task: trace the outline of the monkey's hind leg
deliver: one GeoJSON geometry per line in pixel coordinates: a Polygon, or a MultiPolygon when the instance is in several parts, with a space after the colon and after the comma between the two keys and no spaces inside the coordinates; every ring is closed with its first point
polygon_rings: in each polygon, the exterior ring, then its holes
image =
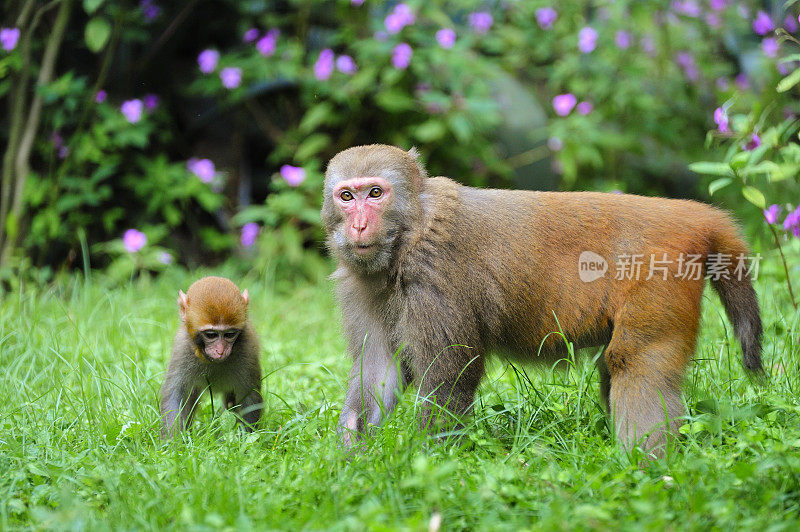
{"type": "Polygon", "coordinates": [[[162,400],[161,406],[162,418],[162,428],[161,432],[162,438],[172,438],[179,432],[188,428],[191,423],[197,403],[199,399],[199,391],[193,388],[189,393],[187,398],[183,399],[180,397],[179,387],[170,391],[162,400]]]}

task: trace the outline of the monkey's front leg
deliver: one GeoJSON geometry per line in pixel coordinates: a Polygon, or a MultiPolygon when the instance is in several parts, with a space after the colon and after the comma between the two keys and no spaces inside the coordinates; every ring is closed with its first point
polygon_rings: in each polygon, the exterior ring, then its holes
{"type": "Polygon", "coordinates": [[[383,342],[369,342],[370,338],[354,359],[353,366],[350,373],[348,387],[339,422],[339,429],[344,447],[350,448],[362,437],[371,425],[379,425],[384,416],[393,411],[398,401],[398,394],[403,384],[397,361],[391,356],[388,346],[383,342]]]}
{"type": "Polygon", "coordinates": [[[263,411],[263,400],[262,396],[256,388],[250,390],[244,398],[239,401],[235,399],[236,403],[228,407],[239,417],[245,428],[249,432],[255,431],[255,425],[260,418],[263,411]]]}
{"type": "Polygon", "coordinates": [[[190,388],[188,393],[180,386],[167,380],[162,389],[161,411],[162,417],[162,428],[161,432],[162,438],[170,438],[175,436],[179,432],[189,427],[199,396],[199,392],[194,388],[190,388]]]}

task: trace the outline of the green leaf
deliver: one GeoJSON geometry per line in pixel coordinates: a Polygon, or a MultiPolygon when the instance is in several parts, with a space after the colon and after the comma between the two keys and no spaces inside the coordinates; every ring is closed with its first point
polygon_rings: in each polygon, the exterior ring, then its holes
{"type": "Polygon", "coordinates": [[[713,181],[709,184],[708,189],[709,195],[713,195],[717,191],[727,186],[733,182],[733,179],[730,177],[723,177],[713,181]]]}
{"type": "Polygon", "coordinates": [[[325,134],[318,133],[308,136],[298,147],[294,156],[297,161],[304,163],[308,161],[312,157],[328,146],[331,142],[330,137],[325,134]]]}
{"type": "Polygon", "coordinates": [[[748,162],[750,160],[751,152],[747,151],[742,151],[733,156],[729,164],[731,168],[735,171],[741,170],[748,162]]]}
{"type": "Polygon", "coordinates": [[[397,112],[407,110],[415,109],[415,103],[413,99],[407,95],[407,93],[397,89],[391,89],[379,93],[375,98],[376,101],[381,108],[390,112],[397,112]]]}
{"type": "Polygon", "coordinates": [[[439,120],[435,119],[431,119],[416,127],[413,132],[414,136],[421,142],[431,142],[440,139],[445,133],[445,128],[443,123],[439,120]]]}
{"type": "Polygon", "coordinates": [[[776,89],[779,92],[784,92],[788,90],[797,84],[800,80],[800,68],[796,68],[792,73],[785,77],[777,84],[776,89]]]}
{"type": "Polygon", "coordinates": [[[111,27],[109,23],[106,19],[99,17],[95,17],[88,22],[85,28],[85,35],[84,35],[87,46],[92,52],[96,53],[102,50],[108,41],[111,31],[111,27]]]}
{"type": "Polygon", "coordinates": [[[104,0],[83,0],[83,7],[85,12],[89,15],[91,15],[103,4],[104,0]]]}
{"type": "Polygon", "coordinates": [[[303,117],[299,126],[300,131],[305,132],[310,132],[329,121],[331,117],[335,116],[335,111],[332,105],[327,102],[322,102],[322,103],[315,105],[308,110],[303,117]]]}
{"type": "Polygon", "coordinates": [[[721,176],[731,176],[732,172],[729,164],[714,162],[697,162],[689,165],[689,169],[696,173],[721,176]]]}
{"type": "Polygon", "coordinates": [[[745,186],[742,190],[742,194],[749,202],[762,209],[766,209],[766,203],[765,198],[762,192],[756,188],[752,186],[745,186]]]}

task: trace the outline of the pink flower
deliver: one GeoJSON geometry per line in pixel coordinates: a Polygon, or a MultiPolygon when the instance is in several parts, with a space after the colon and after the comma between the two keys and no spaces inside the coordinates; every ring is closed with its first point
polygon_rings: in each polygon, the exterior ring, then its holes
{"type": "Polygon", "coordinates": [[[162,10],[161,7],[151,1],[153,0],[142,0],[140,3],[140,8],[144,17],[145,21],[149,23],[153,21],[160,15],[162,10]]]}
{"type": "Polygon", "coordinates": [[[556,10],[551,7],[543,7],[536,9],[535,14],[537,22],[541,29],[546,30],[551,29],[558,17],[556,10]]]}
{"type": "Polygon", "coordinates": [[[204,158],[202,159],[192,158],[187,161],[187,169],[205,183],[210,183],[214,178],[216,174],[214,163],[210,159],[204,158]]]}
{"type": "Polygon", "coordinates": [[[260,31],[256,28],[250,28],[244,33],[243,38],[243,43],[249,43],[255,41],[258,37],[260,31]]]}
{"type": "Polygon", "coordinates": [[[676,57],[676,61],[682,69],[687,78],[692,81],[696,81],[699,77],[699,71],[696,65],[695,60],[692,54],[688,52],[679,52],[676,57]]]}
{"type": "Polygon", "coordinates": [[[158,96],[151,93],[147,93],[143,98],[145,108],[149,111],[153,111],[158,106],[159,100],[158,96]]]}
{"type": "Polygon", "coordinates": [[[106,101],[107,97],[107,93],[106,91],[101,89],[96,94],[95,99],[96,103],[102,103],[106,101]]]}
{"type": "Polygon", "coordinates": [[[169,265],[173,263],[174,262],[174,258],[172,254],[164,251],[165,252],[160,252],[158,256],[158,261],[165,265],[169,265]]]}
{"type": "Polygon", "coordinates": [[[783,228],[788,231],[793,228],[796,235],[797,235],[797,231],[800,224],[800,205],[796,209],[788,213],[783,223],[783,228]]]}
{"type": "Polygon", "coordinates": [[[493,23],[493,17],[489,12],[485,11],[475,12],[469,14],[468,21],[474,31],[479,34],[487,34],[493,23]]]}
{"type": "Polygon", "coordinates": [[[129,123],[136,123],[140,121],[143,113],[143,102],[138,99],[124,101],[120,108],[121,112],[129,123]]]}
{"type": "Polygon", "coordinates": [[[123,236],[123,243],[125,248],[128,253],[135,253],[142,249],[147,244],[147,238],[145,234],[135,229],[127,229],[123,236]]]}
{"type": "Polygon", "coordinates": [[[753,21],[752,25],[753,29],[756,33],[760,35],[764,35],[774,30],[774,25],[768,14],[763,11],[758,11],[756,17],[753,21]]]}
{"type": "Polygon", "coordinates": [[[654,57],[656,54],[655,40],[650,36],[643,36],[640,42],[642,50],[649,56],[654,57]]]}
{"type": "Polygon", "coordinates": [[[260,54],[266,57],[273,55],[277,46],[277,39],[281,32],[277,29],[270,29],[265,36],[258,40],[256,47],[260,54]]]}
{"type": "Polygon", "coordinates": [[[225,67],[220,72],[220,78],[224,87],[228,89],[234,89],[240,86],[242,79],[242,72],[241,68],[235,67],[225,67]]]}
{"type": "Polygon", "coordinates": [[[696,18],[700,15],[701,11],[700,7],[695,1],[691,0],[672,0],[672,6],[673,10],[683,15],[691,17],[696,18]]]}
{"type": "Polygon", "coordinates": [[[630,47],[632,41],[632,37],[630,32],[620,30],[616,32],[615,37],[615,43],[618,48],[622,49],[626,49],[630,47]]]}
{"type": "Polygon", "coordinates": [[[216,69],[220,56],[218,51],[211,49],[206,49],[199,54],[197,59],[200,71],[205,74],[208,74],[212,72],[216,69]]]}
{"type": "Polygon", "coordinates": [[[0,45],[3,49],[7,51],[11,51],[15,49],[17,45],[20,35],[20,30],[17,28],[0,28],[0,45]]]}
{"type": "Polygon", "coordinates": [[[348,55],[341,55],[336,58],[336,68],[344,74],[349,75],[354,75],[357,71],[357,67],[352,57],[348,55]]]}
{"type": "Polygon", "coordinates": [[[401,70],[405,69],[409,66],[413,53],[411,46],[405,42],[401,42],[394,47],[392,51],[392,63],[394,67],[401,70]]]}
{"type": "Polygon", "coordinates": [[[315,77],[321,81],[327,80],[333,72],[334,68],[334,59],[335,55],[332,50],[326,48],[321,51],[317,60],[313,68],[315,77]]]}
{"type": "Polygon", "coordinates": [[[358,7],[359,6],[361,6],[364,2],[364,0],[351,0],[351,4],[358,7]]]}
{"type": "Polygon", "coordinates": [[[723,108],[719,107],[714,110],[714,120],[718,127],[718,131],[721,133],[728,133],[728,116],[726,112],[723,108]]]}
{"type": "Polygon", "coordinates": [[[280,168],[281,177],[292,187],[296,187],[304,181],[306,177],[306,171],[301,167],[297,167],[286,164],[280,168]]]}
{"type": "Polygon", "coordinates": [[[451,49],[454,45],[456,41],[456,34],[454,30],[450,28],[444,28],[437,31],[435,36],[438,43],[442,48],[447,49],[451,49]]]}
{"type": "Polygon", "coordinates": [[[762,40],[762,50],[766,57],[772,58],[776,57],[779,51],[779,45],[777,39],[773,37],[767,37],[762,40]]]}
{"type": "Polygon", "coordinates": [[[751,151],[755,149],[761,145],[761,139],[756,133],[752,133],[749,142],[742,147],[747,151],[751,151]]]}
{"type": "Polygon", "coordinates": [[[710,27],[717,28],[721,25],[721,20],[720,16],[716,13],[711,12],[707,13],[705,18],[706,22],[710,27]]]}
{"type": "Polygon", "coordinates": [[[587,26],[579,30],[578,39],[578,48],[583,53],[590,53],[595,49],[598,36],[597,31],[591,27],[587,26]]]}
{"type": "Polygon", "coordinates": [[[735,78],[735,83],[738,89],[742,90],[746,90],[750,88],[750,83],[745,73],[739,73],[735,78]]]}
{"type": "Polygon", "coordinates": [[[729,82],[728,79],[723,76],[717,78],[716,82],[716,86],[719,91],[724,91],[728,90],[729,86],[729,82]]]}
{"type": "Polygon", "coordinates": [[[242,246],[247,247],[253,246],[260,231],[259,225],[253,222],[249,222],[244,225],[241,230],[241,242],[242,246]]]}
{"type": "Polygon", "coordinates": [[[781,209],[779,205],[773,204],[767,209],[763,211],[764,216],[768,224],[774,224],[776,223],[781,209]]]}
{"type": "Polygon", "coordinates": [[[570,93],[556,95],[551,102],[557,115],[563,117],[569,115],[570,113],[577,103],[577,99],[575,95],[570,93]]]}
{"type": "Polygon", "coordinates": [[[563,147],[563,142],[560,138],[556,137],[550,137],[547,141],[547,145],[550,150],[555,152],[560,151],[563,147]]]}
{"type": "Polygon", "coordinates": [[[583,101],[578,103],[576,107],[577,112],[582,115],[587,115],[591,113],[594,109],[593,104],[587,101],[583,101]]]}

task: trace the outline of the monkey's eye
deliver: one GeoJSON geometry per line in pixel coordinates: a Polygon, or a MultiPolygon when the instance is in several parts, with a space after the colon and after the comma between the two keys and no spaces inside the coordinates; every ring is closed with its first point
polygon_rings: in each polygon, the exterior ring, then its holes
{"type": "Polygon", "coordinates": [[[219,333],[215,331],[202,331],[202,335],[205,340],[209,341],[213,341],[217,339],[219,335],[219,333]]]}
{"type": "Polygon", "coordinates": [[[229,341],[231,341],[235,340],[238,336],[239,335],[239,331],[235,330],[229,330],[231,331],[226,331],[224,334],[224,338],[229,341]]]}
{"type": "Polygon", "coordinates": [[[354,198],[353,197],[352,193],[346,190],[340,194],[340,198],[344,201],[350,201],[354,198]]]}
{"type": "Polygon", "coordinates": [[[368,196],[372,198],[377,198],[381,196],[383,192],[381,188],[376,186],[370,189],[368,196]]]}

